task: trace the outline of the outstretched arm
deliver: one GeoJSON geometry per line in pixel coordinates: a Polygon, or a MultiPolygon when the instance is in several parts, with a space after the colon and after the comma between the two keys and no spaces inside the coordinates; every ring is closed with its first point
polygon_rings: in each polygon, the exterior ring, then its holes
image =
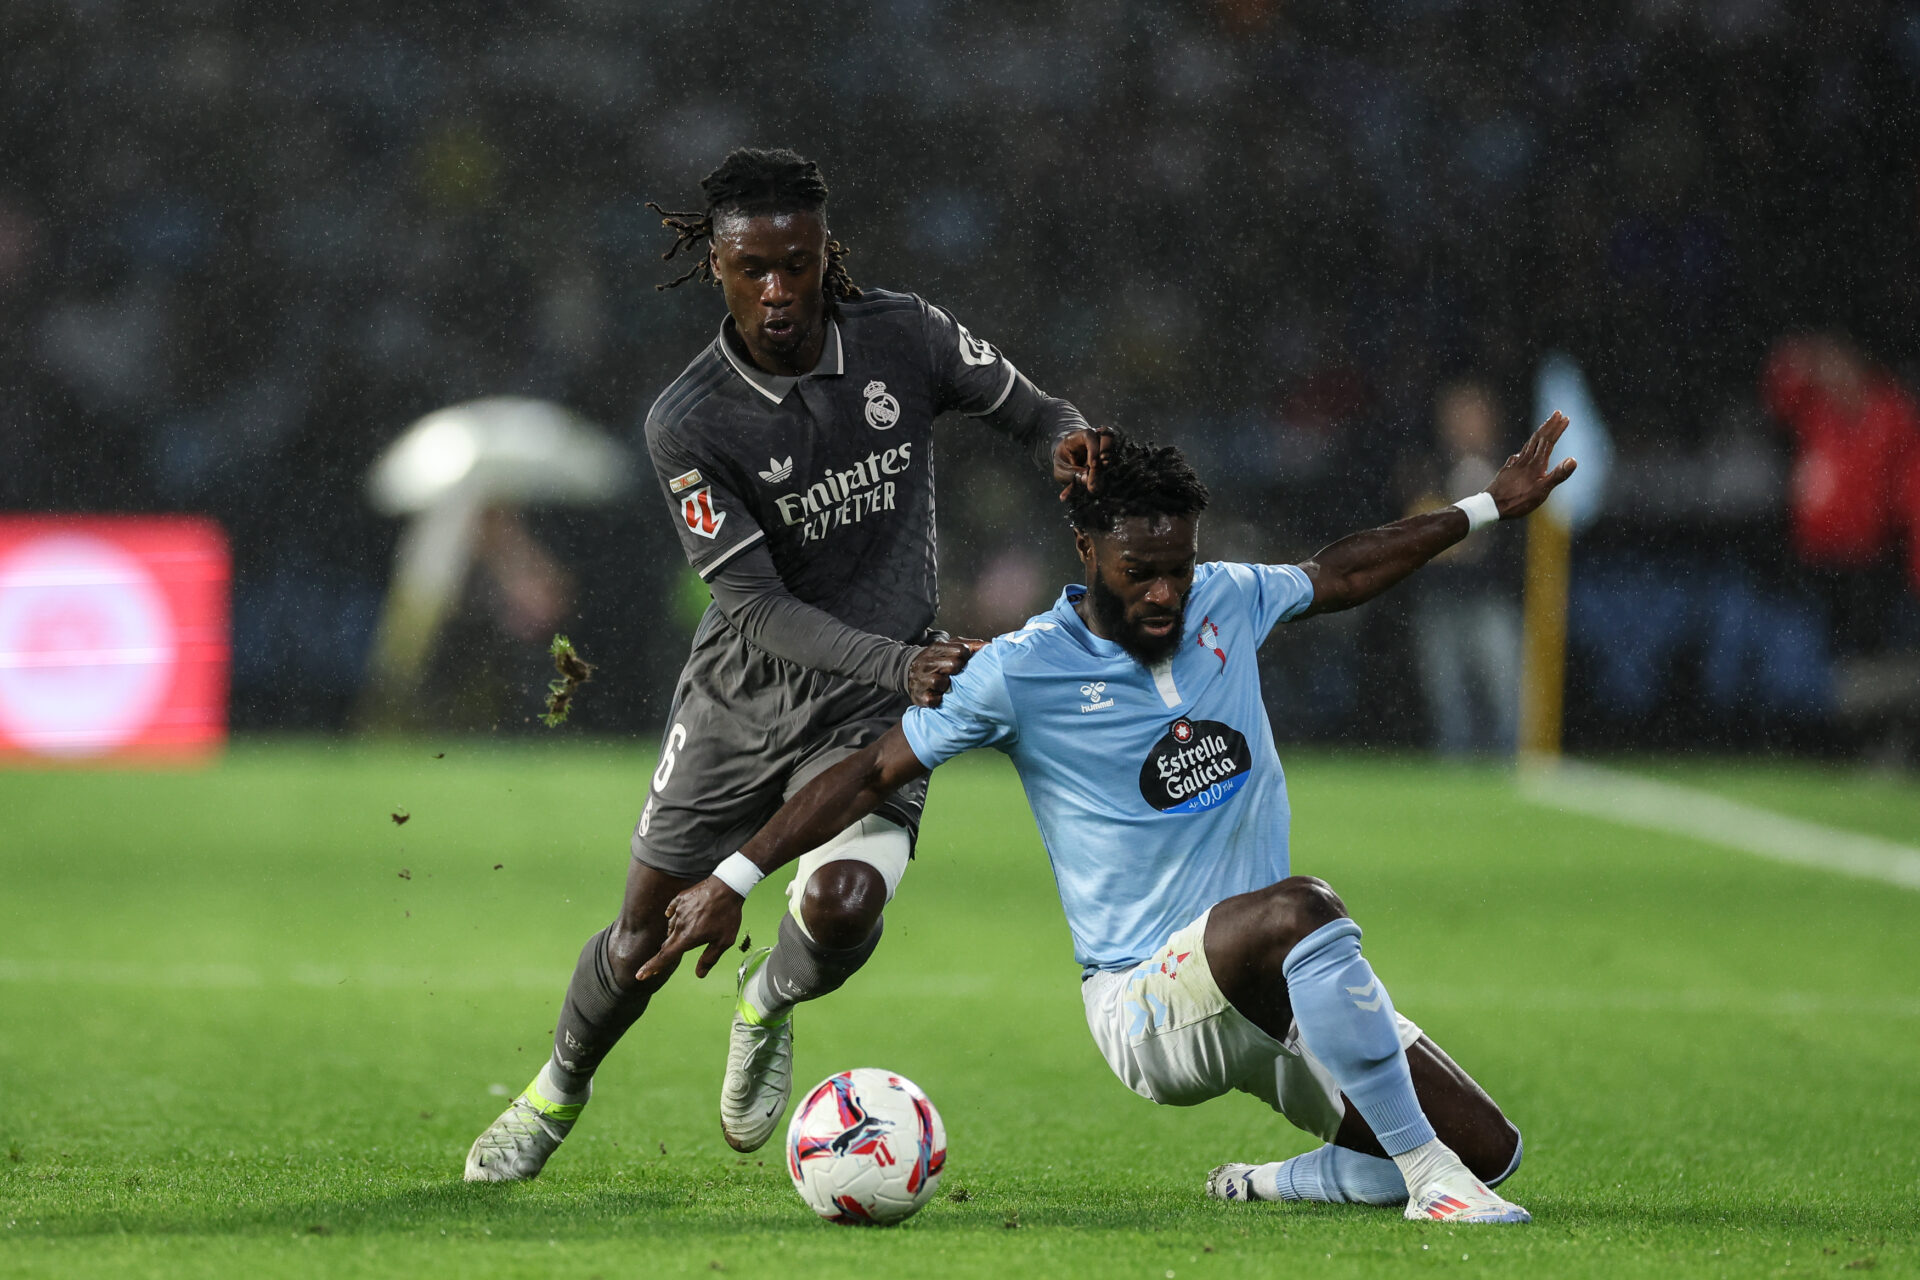
{"type": "Polygon", "coordinates": [[[1068,401],[1048,395],[1014,367],[990,343],[974,338],[948,310],[922,302],[930,352],[944,389],[938,407],[954,409],[983,420],[1028,449],[1036,465],[1048,470],[1065,500],[1076,481],[1095,491],[1099,466],[1111,454],[1112,431],[1091,427],[1078,409],[1068,401]]]}
{"type": "MultiPolygon", "coordinates": [[[[1468,535],[1472,527],[1468,515],[1457,505],[1353,534],[1332,543],[1300,566],[1314,585],[1313,603],[1301,616],[1350,608],[1374,598],[1468,535]]],[[[1576,463],[1571,458],[1548,470],[1552,450],[1569,423],[1564,415],[1556,411],[1505,464],[1486,489],[1500,520],[1523,518],[1539,507],[1553,489],[1573,473],[1576,463]]]]}
{"type": "Polygon", "coordinates": [[[1061,486],[1060,496],[1063,501],[1077,482],[1096,492],[1098,467],[1110,457],[1115,437],[1109,428],[1091,426],[1077,408],[1068,401],[1048,395],[1016,370],[1004,402],[983,416],[988,423],[1028,446],[1038,464],[1049,470],[1055,484],[1061,486]]]}
{"type": "MultiPolygon", "coordinates": [[[[890,793],[930,772],[912,751],[898,723],[879,739],[827,770],[787,802],[738,853],[763,876],[826,842],[848,826],[873,812],[890,793]]],[[[744,895],[716,873],[681,893],[667,906],[668,932],[658,952],[636,974],[641,982],[672,972],[686,952],[705,946],[695,974],[703,979],[737,937],[744,895]]]]}
{"type": "Polygon", "coordinates": [[[759,544],[733,558],[708,581],[709,590],[722,613],[749,642],[778,658],[892,691],[905,691],[916,705],[938,707],[952,677],[962,669],[979,642],[941,640],[925,645],[909,645],[850,627],[829,614],[794,597],[780,578],[767,547],[759,544]]]}

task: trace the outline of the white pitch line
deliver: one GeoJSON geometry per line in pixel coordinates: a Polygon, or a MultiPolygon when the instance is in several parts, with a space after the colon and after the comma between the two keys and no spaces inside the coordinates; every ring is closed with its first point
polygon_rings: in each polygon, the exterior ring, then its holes
{"type": "Polygon", "coordinates": [[[1872,879],[1910,889],[1920,889],[1920,848],[1788,816],[1699,789],[1623,773],[1589,764],[1561,760],[1558,764],[1537,764],[1521,768],[1519,787],[1522,797],[1531,803],[1579,813],[1630,826],[1682,835],[1783,863],[1872,879]]]}
{"type": "MultiPolygon", "coordinates": [[[[287,989],[408,991],[453,994],[552,990],[554,974],[529,970],[454,975],[387,966],[367,966],[353,970],[298,965],[288,968],[238,964],[185,964],[141,966],[124,963],[0,957],[0,989],[90,986],[109,986],[127,990],[260,991],[287,989]]],[[[1920,1019],[1920,997],[1784,991],[1726,991],[1691,988],[1613,988],[1607,989],[1428,986],[1411,980],[1393,985],[1402,1008],[1416,1011],[1435,1008],[1590,1015],[1597,1013],[1661,1015],[1674,1013],[1790,1017],[1861,1017],[1920,1019]]],[[[891,983],[884,994],[918,996],[937,990],[960,996],[990,995],[993,983],[984,977],[970,975],[943,988],[935,980],[891,983]]],[[[1057,975],[1064,991],[1073,985],[1074,971],[1066,966],[1057,975]]]]}
{"type": "Polygon", "coordinates": [[[1732,992],[1684,988],[1664,989],[1640,988],[1600,991],[1564,988],[1519,988],[1455,989],[1395,981],[1392,987],[1397,1007],[1411,1016],[1435,1008],[1591,1016],[1599,1012],[1624,1015],[1717,1014],[1757,1017],[1815,1016],[1920,1019],[1920,997],[1832,995],[1800,991],[1732,992]]]}

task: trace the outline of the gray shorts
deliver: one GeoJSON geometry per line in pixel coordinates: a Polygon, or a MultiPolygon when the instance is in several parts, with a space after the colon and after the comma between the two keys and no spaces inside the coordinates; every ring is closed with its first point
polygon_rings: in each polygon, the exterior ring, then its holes
{"type": "MultiPolygon", "coordinates": [[[[907,697],[797,667],[752,647],[729,630],[717,634],[704,625],[678,683],[658,765],[629,846],[634,859],[676,878],[701,879],[764,825],[785,801],[822,772],[885,733],[908,707],[907,697]]],[[[874,812],[916,836],[927,790],[924,777],[889,796],[874,812]]]]}

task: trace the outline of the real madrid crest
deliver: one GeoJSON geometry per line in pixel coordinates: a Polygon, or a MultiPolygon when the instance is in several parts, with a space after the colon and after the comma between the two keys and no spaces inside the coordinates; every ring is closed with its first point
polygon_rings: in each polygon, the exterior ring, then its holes
{"type": "Polygon", "coordinates": [[[877,430],[889,430],[896,424],[900,415],[899,403],[887,391],[884,382],[873,380],[865,386],[863,393],[866,398],[865,417],[869,425],[877,430]]]}

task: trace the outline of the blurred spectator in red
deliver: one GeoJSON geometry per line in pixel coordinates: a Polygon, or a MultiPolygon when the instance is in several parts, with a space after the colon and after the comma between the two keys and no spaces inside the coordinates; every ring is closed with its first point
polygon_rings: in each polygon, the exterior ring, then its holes
{"type": "Polygon", "coordinates": [[[1911,396],[1890,375],[1868,363],[1843,335],[1821,334],[1786,337],[1775,344],[1762,376],[1762,393],[1767,409],[1790,428],[1797,446],[1790,496],[1792,542],[1798,558],[1810,568],[1828,571],[1840,637],[1856,649],[1877,648],[1886,592],[1880,581],[1903,537],[1907,544],[1910,581],[1920,591],[1920,415],[1911,396]]]}

